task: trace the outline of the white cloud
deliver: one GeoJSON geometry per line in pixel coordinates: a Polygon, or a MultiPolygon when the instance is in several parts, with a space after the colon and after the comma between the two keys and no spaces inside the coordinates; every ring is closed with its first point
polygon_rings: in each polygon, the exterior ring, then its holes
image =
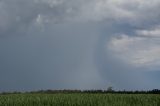
{"type": "Polygon", "coordinates": [[[154,38],[138,36],[120,35],[119,36],[121,37],[112,37],[112,38],[107,44],[107,50],[112,53],[115,58],[120,60],[126,63],[126,65],[129,64],[137,68],[146,68],[147,70],[151,69],[153,70],[160,67],[160,38],[154,38]]]}
{"type": "Polygon", "coordinates": [[[151,37],[160,37],[160,26],[155,26],[157,27],[147,30],[137,30],[136,33],[138,36],[151,37]]]}
{"type": "Polygon", "coordinates": [[[87,3],[83,3],[85,4],[79,8],[81,8],[81,12],[78,16],[85,20],[92,20],[96,21],[109,20],[115,21],[123,23],[129,23],[132,25],[136,25],[153,22],[159,20],[160,14],[159,9],[160,5],[160,1],[158,0],[147,1],[145,0],[93,0],[87,3]]]}
{"type": "Polygon", "coordinates": [[[65,1],[63,0],[34,0],[35,3],[44,3],[49,4],[50,7],[53,7],[61,4],[65,1]]]}

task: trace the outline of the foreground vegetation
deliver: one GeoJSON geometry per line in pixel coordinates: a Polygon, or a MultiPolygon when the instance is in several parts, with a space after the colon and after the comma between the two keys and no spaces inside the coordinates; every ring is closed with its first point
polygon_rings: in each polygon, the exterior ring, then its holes
{"type": "Polygon", "coordinates": [[[108,94],[96,93],[60,93],[50,94],[40,93],[42,94],[34,93],[35,94],[29,93],[26,93],[22,94],[6,94],[0,95],[0,106],[160,106],[160,95],[158,94],[114,94],[106,93],[108,94]]]}

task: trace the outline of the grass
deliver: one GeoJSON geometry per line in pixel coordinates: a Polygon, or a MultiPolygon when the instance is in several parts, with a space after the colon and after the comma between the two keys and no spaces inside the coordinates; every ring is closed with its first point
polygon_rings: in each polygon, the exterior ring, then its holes
{"type": "Polygon", "coordinates": [[[160,106],[160,95],[152,94],[93,94],[81,93],[77,93],[65,94],[61,93],[59,94],[16,94],[0,95],[0,106],[160,106]]]}

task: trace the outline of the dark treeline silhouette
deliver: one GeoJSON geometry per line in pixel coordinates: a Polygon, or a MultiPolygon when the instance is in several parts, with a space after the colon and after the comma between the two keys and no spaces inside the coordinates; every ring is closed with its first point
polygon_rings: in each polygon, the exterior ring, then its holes
{"type": "Polygon", "coordinates": [[[1,95],[10,94],[20,94],[24,93],[25,95],[25,93],[30,94],[40,94],[38,93],[45,94],[52,94],[63,93],[67,94],[68,93],[87,93],[96,94],[96,93],[105,94],[109,93],[116,94],[160,94],[160,90],[158,89],[152,89],[154,90],[142,91],[137,91],[139,90],[135,91],[129,91],[125,90],[121,91],[109,90],[41,90],[37,91],[23,92],[4,92],[0,93],[1,95]]]}

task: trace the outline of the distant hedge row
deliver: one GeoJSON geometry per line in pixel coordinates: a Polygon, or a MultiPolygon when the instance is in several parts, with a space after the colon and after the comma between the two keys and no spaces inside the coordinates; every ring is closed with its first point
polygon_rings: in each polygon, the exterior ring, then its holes
{"type": "Polygon", "coordinates": [[[29,93],[33,94],[36,93],[44,93],[49,94],[64,93],[100,93],[104,94],[108,93],[121,94],[160,94],[160,90],[158,89],[152,89],[154,90],[144,91],[137,91],[139,90],[135,91],[129,91],[125,90],[121,91],[109,90],[41,90],[37,91],[23,92],[1,92],[0,94],[4,94],[2,95],[9,94],[14,94],[29,93]]]}

